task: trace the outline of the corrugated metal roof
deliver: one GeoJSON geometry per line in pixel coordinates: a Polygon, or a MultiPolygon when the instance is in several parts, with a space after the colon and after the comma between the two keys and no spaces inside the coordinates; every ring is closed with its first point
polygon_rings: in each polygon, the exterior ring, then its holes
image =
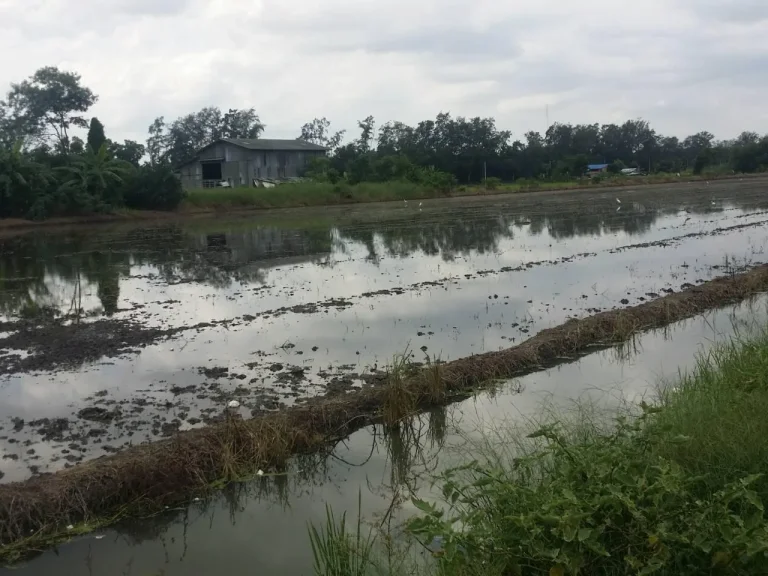
{"type": "Polygon", "coordinates": [[[601,170],[609,166],[607,165],[609,164],[589,164],[588,167],[589,170],[601,170]]]}
{"type": "Polygon", "coordinates": [[[219,141],[230,143],[245,148],[253,150],[276,151],[325,151],[326,147],[300,140],[261,139],[240,139],[224,138],[219,141]]]}

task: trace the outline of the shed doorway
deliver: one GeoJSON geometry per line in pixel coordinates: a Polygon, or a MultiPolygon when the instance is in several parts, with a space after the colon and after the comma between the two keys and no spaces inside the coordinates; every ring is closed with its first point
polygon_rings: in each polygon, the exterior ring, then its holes
{"type": "Polygon", "coordinates": [[[222,181],[222,163],[219,161],[212,162],[202,162],[202,180],[209,180],[222,181]]]}

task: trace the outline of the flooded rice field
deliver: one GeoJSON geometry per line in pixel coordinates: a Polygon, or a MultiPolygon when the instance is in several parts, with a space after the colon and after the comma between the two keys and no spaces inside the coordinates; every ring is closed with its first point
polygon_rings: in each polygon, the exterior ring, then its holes
{"type": "Polygon", "coordinates": [[[345,511],[352,519],[358,513],[358,497],[367,526],[377,526],[389,511],[394,511],[391,527],[395,535],[401,521],[417,512],[408,499],[411,493],[428,500],[440,500],[430,482],[440,471],[478,457],[478,443],[505,437],[499,432],[540,413],[543,407],[567,408],[576,401],[605,411],[624,403],[653,398],[658,386],[693,366],[695,355],[705,353],[716,342],[731,338],[736,331],[742,334],[768,321],[768,297],[762,296],[741,305],[717,310],[642,336],[627,345],[598,352],[574,362],[498,385],[493,391],[482,392],[470,400],[434,409],[398,427],[374,426],[360,430],[322,454],[295,458],[285,474],[262,477],[253,482],[231,485],[213,497],[149,518],[124,524],[81,537],[13,569],[15,574],[30,576],[63,573],[74,576],[97,574],[147,575],[160,574],[167,576],[235,574],[312,575],[312,557],[307,534],[307,524],[324,522],[326,502],[340,515],[345,511]]]}
{"type": "Polygon", "coordinates": [[[0,482],[18,481],[218,420],[230,400],[237,400],[244,417],[378,383],[393,355],[410,351],[415,361],[438,358],[448,360],[509,347],[568,319],[640,303],[767,261],[768,181],[748,180],[611,191],[529,195],[347,208],[300,210],[129,227],[110,225],[57,231],[44,230],[0,239],[0,482]]]}

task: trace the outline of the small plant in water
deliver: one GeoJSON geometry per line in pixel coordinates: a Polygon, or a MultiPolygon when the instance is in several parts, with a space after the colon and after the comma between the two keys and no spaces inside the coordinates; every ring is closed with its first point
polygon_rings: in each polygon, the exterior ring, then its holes
{"type": "Polygon", "coordinates": [[[313,567],[316,576],[364,576],[370,573],[374,567],[372,560],[373,548],[376,538],[372,529],[366,536],[362,532],[361,492],[358,497],[358,515],[356,529],[354,533],[347,532],[346,512],[338,520],[334,515],[330,507],[326,504],[326,517],[325,526],[319,529],[313,523],[309,525],[309,535],[314,561],[313,567]]]}

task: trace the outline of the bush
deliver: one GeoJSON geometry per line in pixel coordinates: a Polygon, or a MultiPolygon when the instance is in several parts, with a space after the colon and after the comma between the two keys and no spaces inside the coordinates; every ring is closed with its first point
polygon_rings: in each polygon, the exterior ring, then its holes
{"type": "Polygon", "coordinates": [[[751,486],[759,476],[749,476],[720,487],[717,491],[699,495],[701,476],[690,473],[671,460],[655,455],[658,444],[689,442],[687,437],[671,438],[646,424],[647,419],[656,409],[644,406],[644,414],[631,424],[621,418],[614,433],[571,442],[553,426],[544,427],[529,437],[545,441],[528,455],[516,459],[511,467],[473,464],[447,472],[443,478],[443,497],[451,506],[449,516],[435,506],[415,499],[414,504],[425,513],[409,523],[409,529],[425,544],[442,537],[441,574],[630,574],[692,575],[711,574],[713,569],[742,574],[756,574],[768,561],[768,526],[763,516],[763,504],[751,486]]]}
{"type": "Polygon", "coordinates": [[[37,162],[29,155],[23,152],[21,141],[10,147],[0,147],[0,218],[13,217],[29,218],[38,217],[44,217],[48,215],[44,206],[45,198],[54,193],[57,185],[50,169],[46,166],[37,162]]]}
{"type": "Polygon", "coordinates": [[[694,162],[693,173],[695,175],[701,175],[706,168],[714,163],[714,153],[712,149],[704,149],[697,155],[694,162]]]}
{"type": "Polygon", "coordinates": [[[170,168],[163,166],[154,166],[144,165],[125,178],[122,190],[123,201],[127,207],[136,209],[151,210],[174,210],[186,196],[180,181],[175,175],[170,168]]]}
{"type": "Polygon", "coordinates": [[[490,190],[496,190],[501,186],[502,182],[500,178],[491,177],[484,180],[485,187],[490,190]]]}
{"type": "Polygon", "coordinates": [[[416,182],[426,187],[442,191],[447,192],[453,189],[457,183],[454,175],[449,173],[429,168],[422,168],[417,171],[416,182]]]}
{"type": "Polygon", "coordinates": [[[609,173],[616,175],[620,174],[622,170],[626,168],[626,165],[620,160],[618,159],[613,162],[609,164],[607,169],[609,173]]]}

